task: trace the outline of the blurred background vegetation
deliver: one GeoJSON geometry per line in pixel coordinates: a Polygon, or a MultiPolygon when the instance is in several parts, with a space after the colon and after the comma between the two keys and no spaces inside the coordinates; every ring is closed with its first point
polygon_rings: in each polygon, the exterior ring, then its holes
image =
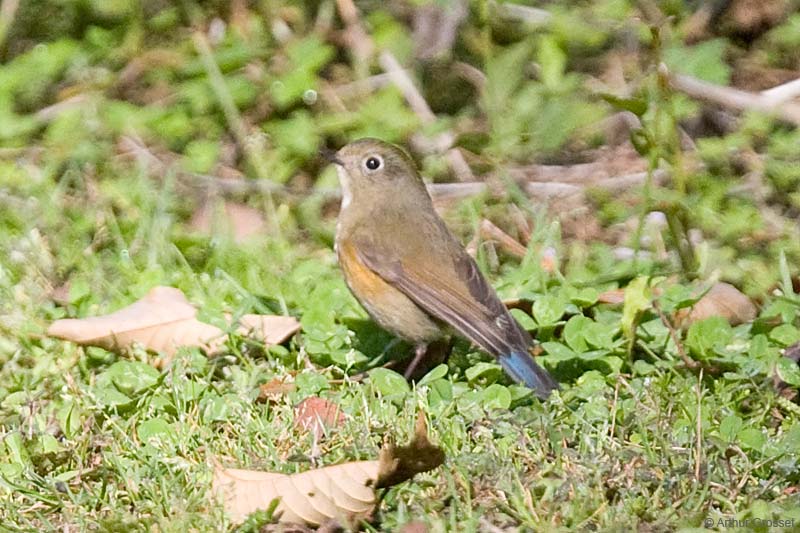
{"type": "Polygon", "coordinates": [[[518,0],[332,0],[284,2],[269,0],[1,0],[0,5],[0,366],[0,479],[12,497],[0,499],[0,529],[13,519],[22,530],[73,525],[131,531],[133,523],[166,531],[209,528],[208,457],[291,472],[314,463],[370,458],[384,436],[407,433],[420,406],[435,420],[432,430],[448,453],[448,467],[386,497],[383,528],[391,529],[424,514],[439,531],[522,526],[668,531],[677,521],[700,527],[705,516],[767,516],[797,508],[798,383],[800,225],[800,114],[796,94],[765,112],[766,90],[800,79],[800,0],[518,0]],[[516,299],[514,314],[543,341],[544,361],[564,385],[563,393],[546,405],[530,400],[527,390],[505,383],[498,368],[462,342],[426,386],[415,389],[385,368],[359,383],[348,375],[409,352],[371,324],[344,286],[331,249],[339,198],[337,177],[319,153],[367,135],[407,147],[429,182],[436,204],[504,297],[516,299]],[[256,348],[242,340],[210,363],[197,349],[155,371],[159,356],[81,348],[45,336],[47,325],[58,318],[95,316],[127,305],[156,285],[178,286],[199,309],[201,319],[221,325],[224,312],[292,314],[302,321],[302,334],[284,345],[256,348]],[[701,292],[720,279],[732,283],[757,303],[749,319],[698,321],[686,334],[688,357],[665,314],[692,305],[701,292]],[[350,424],[322,444],[288,425],[294,403],[319,393],[340,403],[350,424]],[[291,375],[294,390],[279,401],[263,397],[260,387],[291,375]],[[648,309],[655,295],[639,275],[668,282],[657,309],[648,309]],[[156,419],[159,445],[149,442],[156,419]]]}
{"type": "MultiPolygon", "coordinates": [[[[489,1],[322,1],[292,2],[234,0],[229,2],[102,0],[5,0],[0,25],[0,125],[2,203],[8,208],[24,206],[32,190],[60,188],[91,197],[95,188],[122,224],[136,221],[136,205],[120,183],[133,176],[158,184],[173,179],[182,196],[177,215],[186,221],[213,195],[266,208],[272,222],[329,244],[331,228],[323,219],[335,214],[336,175],[321,162],[317,150],[369,135],[408,146],[431,181],[497,181],[507,190],[511,177],[520,194],[498,192],[501,202],[531,193],[526,212],[545,205],[561,219],[565,236],[589,243],[605,242],[621,256],[641,248],[646,211],[665,211],[672,232],[663,229],[664,239],[698,245],[696,265],[662,253],[653,255],[667,271],[678,269],[692,277],[724,277],[756,295],[775,284],[778,249],[796,263],[800,246],[795,219],[800,205],[800,134],[793,125],[758,114],[698,103],[671,88],[668,79],[674,72],[755,92],[799,77],[800,15],[796,1],[655,1],[611,0],[517,4],[489,1]],[[562,166],[594,162],[603,179],[645,171],[649,178],[608,188],[575,169],[581,194],[576,204],[573,188],[558,193],[528,185],[529,181],[561,181],[562,166]],[[408,100],[390,65],[404,68],[404,78],[418,87],[423,106],[408,100]],[[666,169],[666,179],[652,179],[657,169],[666,169]],[[641,157],[630,150],[629,136],[641,157]]],[[[4,219],[21,229],[32,222],[25,209],[9,209],[21,215],[4,219]]],[[[502,212],[494,221],[517,238],[521,237],[502,212]]],[[[96,228],[85,227],[84,237],[94,241],[96,228]]]]}

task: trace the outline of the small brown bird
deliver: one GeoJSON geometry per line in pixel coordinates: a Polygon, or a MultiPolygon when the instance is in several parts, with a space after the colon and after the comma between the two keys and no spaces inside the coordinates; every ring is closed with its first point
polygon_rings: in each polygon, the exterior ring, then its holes
{"type": "Polygon", "coordinates": [[[407,376],[424,356],[427,344],[446,336],[450,327],[494,356],[513,379],[534,389],[544,399],[558,386],[551,376],[533,360],[529,352],[533,339],[510,314],[479,270],[475,262],[437,214],[424,184],[412,160],[398,147],[376,139],[367,138],[350,143],[329,159],[336,164],[343,194],[336,235],[336,249],[339,262],[351,292],[380,326],[416,346],[416,356],[406,372],[407,376]]]}

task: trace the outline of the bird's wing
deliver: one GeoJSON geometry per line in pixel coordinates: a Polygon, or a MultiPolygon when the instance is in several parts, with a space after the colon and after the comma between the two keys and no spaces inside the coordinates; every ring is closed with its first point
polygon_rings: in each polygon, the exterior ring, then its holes
{"type": "Polygon", "coordinates": [[[447,234],[445,250],[430,250],[430,257],[423,261],[417,254],[407,258],[399,258],[396,249],[378,245],[371,239],[357,239],[353,243],[361,261],[387,282],[402,292],[433,317],[447,323],[464,336],[495,356],[507,355],[513,352],[527,352],[532,340],[528,333],[514,320],[479,270],[475,262],[463,249],[460,244],[452,245],[455,238],[447,234]]]}

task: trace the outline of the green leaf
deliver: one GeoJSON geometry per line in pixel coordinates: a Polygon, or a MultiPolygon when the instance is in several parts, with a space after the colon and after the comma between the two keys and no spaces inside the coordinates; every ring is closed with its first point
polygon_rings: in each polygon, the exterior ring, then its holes
{"type": "Polygon", "coordinates": [[[491,381],[495,381],[503,375],[503,371],[501,366],[495,363],[485,362],[479,362],[466,370],[465,374],[469,382],[473,382],[481,378],[491,381]]]}
{"type": "Polygon", "coordinates": [[[448,380],[444,379],[437,379],[429,384],[428,402],[431,409],[438,410],[443,408],[454,400],[453,384],[448,380]]]}
{"type": "Polygon", "coordinates": [[[628,98],[615,96],[615,95],[607,93],[602,93],[600,96],[606,101],[618,110],[629,111],[640,117],[644,115],[648,108],[648,103],[645,99],[636,97],[628,98]]]}
{"type": "Polygon", "coordinates": [[[215,394],[210,394],[203,397],[200,402],[199,406],[203,421],[207,423],[230,420],[235,418],[242,408],[239,398],[234,394],[226,394],[222,396],[215,394]]]}
{"type": "Polygon", "coordinates": [[[220,144],[218,141],[202,140],[195,140],[189,142],[186,146],[184,152],[184,166],[189,172],[204,173],[209,172],[213,167],[217,161],[220,151],[220,144]]]}
{"type": "Polygon", "coordinates": [[[69,400],[56,412],[56,418],[62,431],[68,440],[77,435],[82,425],[82,419],[80,410],[73,400],[69,400]]]}
{"type": "Polygon", "coordinates": [[[529,331],[535,330],[537,326],[532,317],[520,309],[511,309],[510,312],[511,314],[523,328],[529,331]]]}
{"type": "Polygon", "coordinates": [[[3,441],[6,451],[6,456],[14,464],[26,467],[31,465],[29,454],[25,446],[24,439],[19,431],[12,431],[6,435],[3,441]]]}
{"type": "Polygon", "coordinates": [[[782,324],[769,331],[769,338],[776,343],[785,347],[800,341],[800,330],[791,324],[782,324]]]}
{"type": "Polygon", "coordinates": [[[728,442],[734,442],[744,424],[741,418],[735,415],[728,415],[720,423],[719,430],[721,437],[728,442]]]}
{"type": "Polygon", "coordinates": [[[396,394],[404,394],[410,392],[410,386],[404,377],[396,372],[385,368],[375,368],[368,372],[369,378],[369,382],[378,393],[384,396],[388,396],[396,394]]]}
{"type": "Polygon", "coordinates": [[[602,323],[591,321],[586,327],[583,333],[584,338],[587,344],[591,347],[606,350],[612,350],[617,341],[613,340],[619,331],[619,327],[615,325],[602,323]]]}
{"type": "Polygon", "coordinates": [[[761,451],[766,443],[766,438],[761,429],[752,427],[748,427],[739,432],[738,437],[739,442],[743,447],[758,451],[761,451]]]}
{"type": "Polygon", "coordinates": [[[540,77],[545,86],[551,90],[555,90],[559,89],[562,83],[566,67],[567,59],[566,55],[554,37],[550,35],[545,35],[539,40],[537,54],[537,58],[540,68],[540,77]]]}
{"type": "Polygon", "coordinates": [[[733,335],[733,331],[727,320],[721,317],[712,317],[693,323],[689,328],[686,341],[686,345],[695,356],[702,359],[706,359],[712,357],[715,352],[715,348],[720,348],[729,343],[733,335]]]}
{"type": "Polygon", "coordinates": [[[297,375],[294,381],[298,391],[304,396],[309,396],[318,394],[319,392],[331,388],[327,378],[323,375],[317,372],[304,372],[297,375]]]}
{"type": "Polygon", "coordinates": [[[552,325],[556,324],[566,311],[567,302],[562,296],[550,293],[537,298],[532,307],[532,313],[539,327],[552,325]]]}
{"type": "Polygon", "coordinates": [[[629,283],[624,292],[624,297],[623,314],[621,322],[622,328],[626,338],[633,339],[635,328],[637,324],[640,313],[650,308],[652,304],[652,290],[650,286],[650,279],[647,277],[637,277],[629,283]]]}
{"type": "Polygon", "coordinates": [[[45,433],[36,437],[32,446],[31,447],[31,452],[36,455],[43,455],[57,453],[64,451],[65,449],[54,436],[45,433]]]}
{"type": "Polygon", "coordinates": [[[599,295],[599,291],[593,287],[589,287],[577,289],[568,286],[567,293],[571,302],[576,305],[583,308],[590,307],[597,303],[599,295]]]}
{"type": "Polygon", "coordinates": [[[561,360],[568,360],[577,357],[577,355],[572,349],[561,343],[557,342],[543,342],[541,345],[550,358],[551,357],[558,361],[561,360]]]}
{"type": "Polygon", "coordinates": [[[131,361],[118,361],[110,366],[106,373],[116,387],[125,394],[134,395],[156,384],[160,376],[159,372],[148,364],[131,361]]]}
{"type": "Polygon", "coordinates": [[[585,331],[593,322],[591,319],[581,315],[575,315],[569,319],[564,327],[563,334],[564,339],[571,348],[577,352],[583,352],[589,349],[584,337],[585,331]]]}
{"type": "Polygon", "coordinates": [[[434,381],[442,378],[447,375],[449,369],[448,365],[444,364],[439,364],[427,373],[421,380],[417,382],[417,386],[427,385],[434,381]]]}
{"type": "Polygon", "coordinates": [[[530,43],[524,41],[506,49],[501,53],[493,57],[486,65],[486,76],[487,80],[485,93],[485,99],[487,111],[490,117],[496,113],[502,113],[512,96],[519,86],[523,79],[525,71],[524,67],[529,58],[531,49],[530,43]]]}
{"type": "Polygon", "coordinates": [[[137,429],[137,435],[142,442],[159,447],[173,443],[175,439],[175,430],[171,424],[161,418],[153,418],[140,423],[137,429]]]}
{"type": "Polygon", "coordinates": [[[483,390],[481,397],[482,406],[486,409],[508,409],[511,404],[511,394],[507,387],[497,384],[493,384],[483,390]]]}
{"type": "Polygon", "coordinates": [[[790,385],[797,387],[800,387],[800,367],[798,363],[786,357],[782,357],[777,361],[776,368],[776,372],[779,378],[790,385]]]}
{"type": "Polygon", "coordinates": [[[689,46],[682,45],[669,48],[664,51],[664,59],[671,71],[696,77],[702,80],[721,85],[729,84],[731,69],[725,60],[726,49],[728,45],[725,39],[720,38],[710,40],[689,46]]]}

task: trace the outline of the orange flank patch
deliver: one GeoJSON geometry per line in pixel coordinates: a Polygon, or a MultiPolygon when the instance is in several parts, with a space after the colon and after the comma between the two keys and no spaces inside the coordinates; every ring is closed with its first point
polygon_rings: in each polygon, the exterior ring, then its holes
{"type": "Polygon", "coordinates": [[[387,292],[394,292],[395,289],[363,263],[359,258],[354,246],[347,242],[339,242],[338,251],[339,262],[344,274],[346,280],[352,291],[360,301],[366,300],[370,302],[381,301],[387,294],[387,292]]]}

